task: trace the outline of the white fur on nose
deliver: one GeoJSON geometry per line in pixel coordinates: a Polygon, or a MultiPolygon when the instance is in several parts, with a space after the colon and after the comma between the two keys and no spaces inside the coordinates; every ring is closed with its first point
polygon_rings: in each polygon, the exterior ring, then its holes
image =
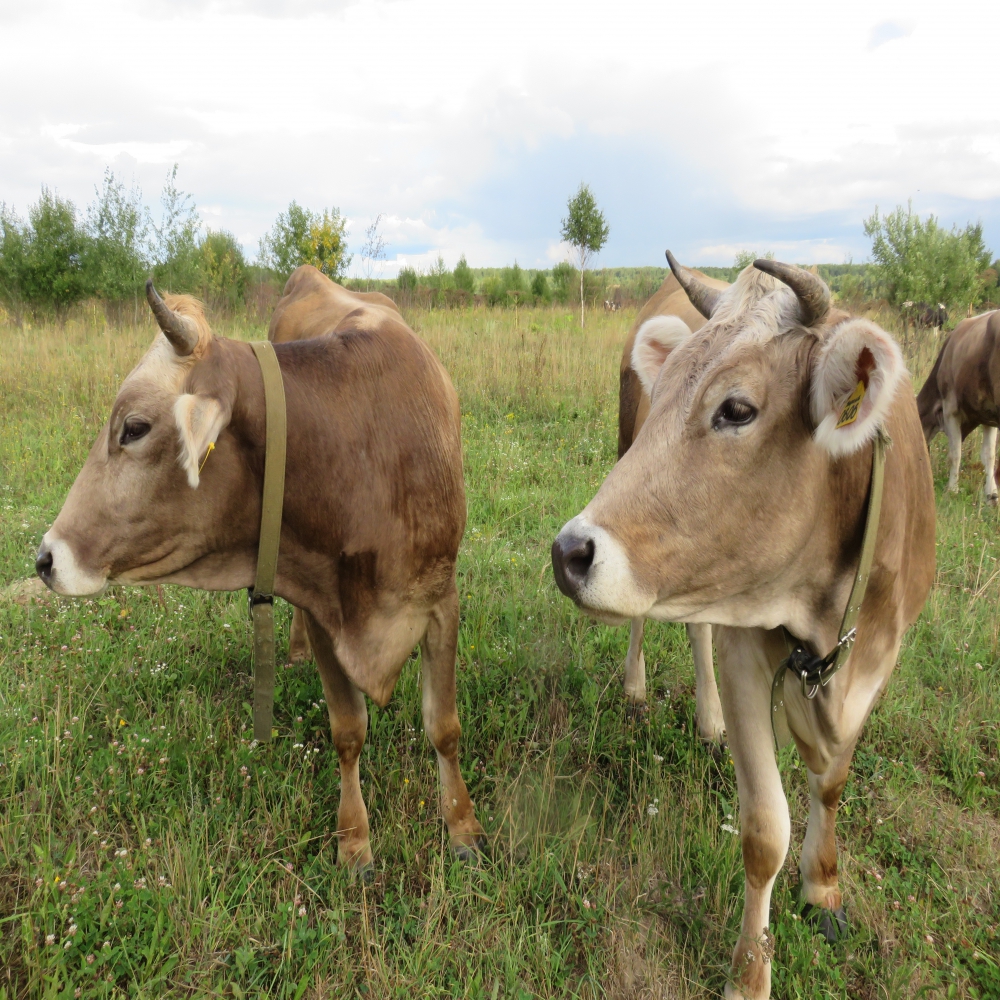
{"type": "Polygon", "coordinates": [[[654,603],[656,595],[648,593],[636,582],[627,553],[617,540],[604,529],[590,523],[582,512],[566,524],[559,534],[592,540],[594,544],[594,556],[589,572],[577,592],[577,600],[585,610],[617,619],[630,619],[644,616],[654,603]]]}
{"type": "Polygon", "coordinates": [[[105,576],[96,574],[80,565],[71,546],[65,540],[52,536],[51,530],[43,538],[43,543],[47,545],[52,556],[51,587],[56,593],[68,596],[86,596],[98,593],[105,587],[107,580],[105,576]]]}

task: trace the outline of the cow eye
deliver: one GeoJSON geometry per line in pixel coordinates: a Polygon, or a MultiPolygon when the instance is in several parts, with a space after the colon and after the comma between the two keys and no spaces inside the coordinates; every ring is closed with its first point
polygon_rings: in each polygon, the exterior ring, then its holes
{"type": "Polygon", "coordinates": [[[121,431],[120,442],[121,445],[126,445],[142,438],[150,431],[150,424],[145,421],[131,418],[126,420],[121,431]]]}
{"type": "Polygon", "coordinates": [[[746,401],[736,398],[728,398],[718,408],[713,419],[713,426],[716,430],[726,426],[744,426],[752,422],[757,415],[757,409],[746,401]]]}

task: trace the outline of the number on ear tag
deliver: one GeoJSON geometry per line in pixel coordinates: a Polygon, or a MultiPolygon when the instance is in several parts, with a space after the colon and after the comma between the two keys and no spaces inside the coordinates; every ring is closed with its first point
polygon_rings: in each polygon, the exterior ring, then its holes
{"type": "Polygon", "coordinates": [[[853,423],[857,418],[860,406],[866,392],[866,388],[863,382],[859,381],[856,387],[852,392],[845,404],[836,427],[838,429],[853,423]]]}

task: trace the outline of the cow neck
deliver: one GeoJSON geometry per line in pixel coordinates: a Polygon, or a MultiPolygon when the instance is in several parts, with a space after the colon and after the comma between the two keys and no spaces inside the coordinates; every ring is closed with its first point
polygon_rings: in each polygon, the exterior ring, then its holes
{"type": "Polygon", "coordinates": [[[866,517],[858,567],[838,634],[838,641],[830,652],[823,656],[814,653],[803,640],[798,639],[783,627],[789,653],[779,666],[774,676],[771,694],[771,721],[776,750],[780,750],[791,738],[784,701],[784,684],[786,672],[790,672],[799,680],[803,697],[813,700],[845,663],[856,639],[856,625],[865,595],[874,555],[881,512],[884,478],[885,452],[891,442],[884,430],[880,427],[873,442],[872,467],[866,517]]]}
{"type": "Polygon", "coordinates": [[[249,600],[254,636],[254,694],[253,719],[255,740],[267,743],[272,737],[275,655],[273,600],[283,507],[287,430],[284,384],[274,347],[269,341],[249,343],[260,367],[264,388],[265,418],[265,449],[261,515],[255,584],[249,590],[249,600]]]}

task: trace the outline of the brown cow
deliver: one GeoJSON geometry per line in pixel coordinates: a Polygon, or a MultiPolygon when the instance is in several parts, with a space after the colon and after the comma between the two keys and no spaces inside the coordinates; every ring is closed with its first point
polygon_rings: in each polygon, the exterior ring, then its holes
{"type": "MultiPolygon", "coordinates": [[[[393,299],[378,292],[353,292],[334,282],[312,265],[302,265],[293,272],[285,284],[282,297],[277,304],[269,326],[268,339],[274,343],[284,343],[311,338],[336,332],[341,323],[350,317],[350,323],[355,324],[363,315],[369,323],[381,316],[392,322],[403,322],[393,299]]],[[[303,613],[297,607],[293,612],[289,641],[289,658],[293,663],[309,659],[312,655],[303,613]]]]}
{"type": "Polygon", "coordinates": [[[820,278],[789,265],[758,259],[725,293],[706,287],[672,260],[672,268],[710,319],[697,334],[681,339],[652,330],[636,337],[632,362],[653,403],[640,434],[585,509],[563,528],[553,546],[553,567],[558,586],[589,614],[612,623],[638,617],[713,623],[723,709],[737,776],[746,901],[726,996],[761,1000],[769,995],[774,938],[768,928],[771,890],[789,848],[790,820],[772,740],[771,684],[795,637],[820,656],[834,649],[859,562],[872,468],[873,437],[883,429],[892,439],[885,463],[884,498],[873,563],[853,646],[841,669],[809,699],[793,678],[785,679],[784,700],[790,729],[809,771],[810,813],[799,865],[802,897],[829,937],[846,927],[837,875],[835,815],[860,729],[893,670],[905,629],[918,617],[935,572],[934,502],[929,460],[910,383],[897,344],[874,323],[829,310],[829,291],[820,278]],[[860,383],[865,387],[859,407],[845,405],[860,383]]]}
{"type": "MultiPolygon", "coordinates": [[[[664,282],[639,312],[624,346],[620,366],[618,458],[622,457],[631,445],[649,414],[650,398],[633,366],[632,359],[633,346],[638,332],[645,328],[646,333],[655,328],[666,334],[673,329],[675,336],[683,338],[704,325],[705,319],[694,306],[672,272],[668,272],[664,282]]],[[[724,739],[724,723],[713,666],[711,628],[709,624],[687,624],[687,633],[691,644],[696,676],[696,718],[702,739],[712,744],[719,744],[724,739]]],[[[646,703],[645,665],[642,647],[645,619],[637,618],[631,622],[630,642],[625,664],[625,692],[630,704],[641,705],[646,703]]],[[[692,270],[705,285],[722,291],[729,287],[727,283],[692,270]]]]}
{"type": "Polygon", "coordinates": [[[957,491],[963,441],[976,426],[983,426],[981,458],[985,473],[984,494],[988,503],[997,504],[996,461],[997,428],[1000,424],[1000,311],[993,311],[962,321],[947,338],[917,398],[918,409],[927,445],[940,430],[948,437],[949,478],[948,490],[957,491]]]}
{"type": "MultiPolygon", "coordinates": [[[[459,608],[454,567],[466,517],[457,396],[446,373],[427,347],[391,309],[363,310],[341,322],[336,333],[275,347],[285,386],[288,432],[284,506],[275,592],[303,611],[321,677],[342,777],[338,825],[340,859],[356,869],[370,865],[369,825],[357,768],[368,725],[364,695],[384,706],[414,645],[421,645],[424,726],[438,756],[444,817],[455,849],[462,855],[475,851],[483,835],[459,769],[455,668],[459,608]]],[[[260,524],[265,432],[262,373],[248,344],[212,336],[199,303],[187,296],[158,297],[149,282],[147,291],[163,332],[123,383],[109,416],[51,529],[43,537],[35,568],[55,592],[74,595],[95,594],[107,584],[175,583],[207,590],[237,590],[254,584],[260,524]]]]}

